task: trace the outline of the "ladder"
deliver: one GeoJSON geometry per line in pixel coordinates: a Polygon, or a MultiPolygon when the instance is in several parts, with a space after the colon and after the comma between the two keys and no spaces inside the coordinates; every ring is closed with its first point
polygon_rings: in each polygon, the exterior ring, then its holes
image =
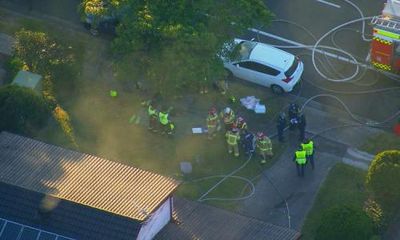
{"type": "Polygon", "coordinates": [[[383,18],[385,17],[379,16],[374,16],[371,21],[372,26],[373,25],[376,25],[390,29],[396,30],[400,31],[400,22],[395,21],[388,19],[383,18]]]}

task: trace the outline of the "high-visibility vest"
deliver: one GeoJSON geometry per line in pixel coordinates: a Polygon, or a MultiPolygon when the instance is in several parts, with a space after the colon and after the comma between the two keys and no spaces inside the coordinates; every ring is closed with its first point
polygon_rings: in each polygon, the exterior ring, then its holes
{"type": "Polygon", "coordinates": [[[269,138],[265,138],[257,140],[257,146],[260,150],[265,151],[270,151],[272,150],[272,146],[271,141],[269,138]]]}
{"type": "Polygon", "coordinates": [[[301,165],[306,164],[306,151],[302,150],[299,150],[295,152],[296,159],[295,160],[297,164],[301,165]]]}
{"type": "Polygon", "coordinates": [[[159,120],[162,125],[164,125],[168,124],[169,120],[168,121],[168,116],[169,114],[168,113],[160,112],[159,113],[159,120]]]}
{"type": "Polygon", "coordinates": [[[226,134],[227,139],[227,143],[230,145],[236,145],[240,137],[239,136],[237,133],[234,133],[230,131],[229,130],[226,134]]]}
{"type": "Polygon", "coordinates": [[[150,116],[154,116],[158,113],[156,113],[156,109],[151,106],[153,105],[149,105],[148,108],[148,115],[150,116]]]}
{"type": "Polygon", "coordinates": [[[247,128],[247,124],[248,123],[244,122],[241,124],[237,123],[236,126],[238,129],[242,130],[246,130],[247,128]]]}
{"type": "Polygon", "coordinates": [[[235,120],[235,115],[232,110],[230,114],[227,114],[229,115],[223,113],[222,117],[225,124],[233,124],[235,120]]]}
{"type": "Polygon", "coordinates": [[[207,127],[209,128],[216,127],[217,125],[218,115],[216,114],[212,114],[214,115],[208,115],[207,120],[207,127]]]}
{"type": "Polygon", "coordinates": [[[304,150],[306,151],[306,155],[309,156],[313,154],[313,141],[308,142],[310,143],[304,144],[305,143],[301,144],[303,149],[304,150]]]}

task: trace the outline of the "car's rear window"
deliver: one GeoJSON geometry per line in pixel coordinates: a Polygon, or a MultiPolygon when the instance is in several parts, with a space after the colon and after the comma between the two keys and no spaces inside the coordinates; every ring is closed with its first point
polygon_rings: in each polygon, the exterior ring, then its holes
{"type": "Polygon", "coordinates": [[[289,68],[285,73],[286,78],[287,77],[291,77],[293,75],[297,68],[299,63],[299,60],[296,58],[295,58],[292,65],[289,68]]]}

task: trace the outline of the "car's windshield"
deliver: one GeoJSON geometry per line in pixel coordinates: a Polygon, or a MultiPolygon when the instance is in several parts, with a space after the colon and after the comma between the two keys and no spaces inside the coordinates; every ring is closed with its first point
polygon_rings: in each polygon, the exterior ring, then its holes
{"type": "Polygon", "coordinates": [[[249,57],[252,51],[257,44],[256,42],[247,41],[243,41],[235,46],[234,50],[232,51],[231,60],[238,61],[249,59],[249,57]]]}

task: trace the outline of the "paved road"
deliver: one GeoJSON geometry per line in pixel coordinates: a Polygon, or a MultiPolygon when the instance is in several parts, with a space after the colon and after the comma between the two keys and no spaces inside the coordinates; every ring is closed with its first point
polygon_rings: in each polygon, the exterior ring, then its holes
{"type": "MultiPolygon", "coordinates": [[[[322,93],[332,93],[336,95],[346,103],[352,111],[362,116],[378,121],[385,119],[400,109],[400,89],[378,93],[360,94],[345,94],[332,92],[325,89],[337,91],[362,91],[373,90],[390,87],[400,87],[400,81],[395,81],[373,71],[367,71],[362,74],[357,75],[358,81],[351,83],[335,83],[326,81],[315,71],[310,57],[311,51],[302,49],[301,50],[289,49],[287,51],[300,55],[305,63],[305,71],[303,77],[304,82],[301,95],[307,98],[322,93]]],[[[274,21],[270,27],[259,26],[259,29],[300,43],[313,45],[315,41],[311,35],[318,39],[334,27],[356,18],[360,18],[360,14],[354,7],[342,0],[331,0],[327,1],[341,7],[336,7],[314,0],[283,0],[279,1],[267,0],[267,5],[275,14],[277,20],[282,19],[290,22],[274,21]]],[[[338,47],[350,53],[361,61],[365,60],[369,50],[369,42],[363,41],[360,34],[361,23],[346,26],[331,34],[321,43],[332,47],[338,47]]],[[[346,77],[352,75],[356,69],[353,65],[333,60],[327,61],[327,58],[317,55],[317,60],[319,68],[324,74],[334,78],[346,77]]],[[[355,2],[365,16],[379,15],[384,1],[376,1],[360,0],[355,2]]],[[[266,43],[282,45],[289,45],[283,42],[252,33],[246,37],[255,37],[266,43]]],[[[327,98],[319,98],[318,102],[338,106],[337,101],[327,98]]],[[[367,24],[365,32],[366,38],[370,38],[371,28],[367,24]]]]}
{"type": "Polygon", "coordinates": [[[0,6],[5,7],[24,14],[38,14],[42,15],[44,14],[49,16],[58,18],[76,24],[80,24],[80,19],[79,15],[77,11],[80,0],[0,0],[0,6]]]}

